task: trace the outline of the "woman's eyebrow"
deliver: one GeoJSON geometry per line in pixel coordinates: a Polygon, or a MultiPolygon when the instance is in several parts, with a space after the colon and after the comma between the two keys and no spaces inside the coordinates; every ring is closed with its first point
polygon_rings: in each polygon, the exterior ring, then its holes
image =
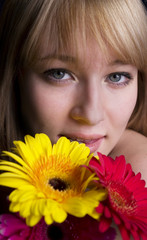
{"type": "Polygon", "coordinates": [[[125,67],[129,67],[129,69],[135,70],[137,67],[131,63],[116,59],[116,60],[113,61],[108,63],[110,67],[122,67],[120,66],[125,67]]]}
{"type": "Polygon", "coordinates": [[[39,58],[39,61],[44,61],[55,60],[59,60],[65,62],[69,62],[73,63],[77,62],[76,58],[72,56],[64,55],[53,55],[52,54],[39,58]]]}
{"type": "Polygon", "coordinates": [[[130,65],[130,64],[121,60],[117,59],[111,62],[109,62],[109,65],[113,66],[116,65],[130,65]]]}

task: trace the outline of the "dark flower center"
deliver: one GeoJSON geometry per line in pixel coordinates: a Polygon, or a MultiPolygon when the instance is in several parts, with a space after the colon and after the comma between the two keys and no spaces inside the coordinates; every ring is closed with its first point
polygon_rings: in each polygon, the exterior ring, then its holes
{"type": "Polygon", "coordinates": [[[63,191],[67,189],[68,188],[68,184],[66,182],[59,178],[53,178],[49,180],[49,184],[56,190],[63,191]]]}
{"type": "Polygon", "coordinates": [[[49,226],[47,230],[47,235],[50,240],[62,240],[63,239],[63,235],[62,231],[59,226],[53,225],[53,224],[49,226]]]}

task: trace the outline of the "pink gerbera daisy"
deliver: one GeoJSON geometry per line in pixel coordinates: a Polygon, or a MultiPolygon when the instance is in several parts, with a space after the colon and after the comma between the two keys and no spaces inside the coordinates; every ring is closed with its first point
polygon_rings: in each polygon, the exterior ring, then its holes
{"type": "Polygon", "coordinates": [[[108,197],[106,201],[101,204],[97,207],[97,212],[102,213],[99,228],[101,231],[105,231],[110,225],[113,219],[116,225],[117,225],[124,240],[129,240],[131,235],[133,236],[135,240],[144,239],[142,240],[147,240],[147,188],[145,188],[145,181],[141,179],[141,175],[139,172],[136,176],[132,170],[131,165],[126,163],[124,156],[118,156],[115,160],[102,154],[98,153],[99,160],[94,157],[90,160],[90,167],[96,174],[99,178],[99,182],[107,189],[108,193],[108,197]]]}

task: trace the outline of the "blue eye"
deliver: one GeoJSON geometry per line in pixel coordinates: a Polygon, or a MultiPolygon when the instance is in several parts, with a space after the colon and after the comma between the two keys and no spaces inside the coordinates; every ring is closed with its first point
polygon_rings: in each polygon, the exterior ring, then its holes
{"type": "Polygon", "coordinates": [[[72,75],[67,71],[63,69],[51,69],[46,71],[45,70],[44,74],[46,78],[52,81],[59,82],[64,81],[62,82],[67,81],[73,79],[72,75]]]}
{"type": "Polygon", "coordinates": [[[56,79],[63,79],[64,78],[66,74],[65,71],[58,69],[53,69],[55,70],[51,70],[48,72],[48,76],[49,75],[56,79]]]}
{"type": "Polygon", "coordinates": [[[111,75],[110,74],[109,79],[113,82],[119,82],[121,80],[122,76],[121,74],[115,73],[111,75]]]}
{"type": "Polygon", "coordinates": [[[114,72],[116,73],[112,73],[108,75],[107,79],[110,84],[119,85],[123,85],[128,84],[131,79],[132,79],[132,77],[129,73],[125,72],[114,72]]]}

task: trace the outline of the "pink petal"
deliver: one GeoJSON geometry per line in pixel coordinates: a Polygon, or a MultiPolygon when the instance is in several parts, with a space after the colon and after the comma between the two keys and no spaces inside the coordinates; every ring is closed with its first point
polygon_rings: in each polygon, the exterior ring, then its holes
{"type": "Polygon", "coordinates": [[[109,228],[112,221],[113,220],[104,218],[102,220],[102,217],[99,223],[99,231],[101,232],[105,232],[105,231],[109,229],[107,228],[109,228]]]}
{"type": "Polygon", "coordinates": [[[133,171],[132,172],[132,168],[130,164],[127,164],[126,167],[126,173],[124,181],[125,185],[129,180],[131,178],[135,175],[133,171]]]}
{"type": "Polygon", "coordinates": [[[14,235],[8,238],[10,239],[7,240],[26,240],[27,238],[23,236],[15,235],[14,235]]]}
{"type": "Polygon", "coordinates": [[[121,221],[119,217],[113,212],[113,217],[114,221],[116,224],[117,225],[121,224],[121,221]]]}
{"type": "Polygon", "coordinates": [[[136,190],[136,188],[140,188],[144,187],[144,181],[140,180],[141,176],[141,175],[139,172],[138,174],[131,178],[129,180],[126,184],[126,185],[128,188],[129,189],[132,191],[136,190]]]}
{"type": "Polygon", "coordinates": [[[141,236],[142,240],[147,240],[147,235],[143,233],[141,233],[141,236]]]}
{"type": "Polygon", "coordinates": [[[105,218],[110,218],[112,216],[110,211],[108,207],[106,206],[104,210],[104,215],[107,217],[105,218]]]}
{"type": "Polygon", "coordinates": [[[114,160],[110,157],[106,157],[108,156],[103,155],[104,163],[105,161],[105,166],[104,166],[106,170],[106,174],[110,177],[112,176],[112,172],[114,165],[113,167],[114,160]]]}
{"type": "Polygon", "coordinates": [[[137,232],[132,230],[131,233],[134,239],[135,240],[140,240],[140,238],[137,232]]]}
{"type": "Polygon", "coordinates": [[[104,175],[104,168],[102,168],[102,167],[99,163],[99,161],[95,158],[94,157],[90,160],[89,165],[94,171],[95,169],[95,173],[99,175],[99,174],[104,175]]]}
{"type": "Polygon", "coordinates": [[[123,240],[130,240],[130,235],[126,229],[125,229],[123,225],[119,225],[118,227],[119,229],[123,240]]]}
{"type": "Polygon", "coordinates": [[[129,221],[125,221],[125,226],[127,229],[131,229],[131,223],[129,221]]]}
{"type": "Polygon", "coordinates": [[[25,229],[29,228],[21,218],[19,218],[12,214],[4,214],[0,216],[0,222],[1,220],[0,229],[0,234],[4,235],[5,236],[11,236],[16,233],[16,232],[21,231],[24,229],[25,229]]]}
{"type": "Polygon", "coordinates": [[[137,188],[139,189],[135,189],[137,190],[133,192],[135,193],[133,194],[135,199],[138,201],[145,199],[147,202],[147,188],[141,189],[137,188]]]}
{"type": "Polygon", "coordinates": [[[124,156],[120,156],[115,158],[115,164],[113,172],[114,171],[115,180],[120,180],[124,178],[126,170],[126,164],[124,156]]]}
{"type": "Polygon", "coordinates": [[[102,203],[100,203],[98,207],[97,206],[96,210],[98,213],[103,213],[104,207],[102,203]]]}
{"type": "Polygon", "coordinates": [[[7,238],[0,234],[0,240],[7,240],[7,238]]]}

